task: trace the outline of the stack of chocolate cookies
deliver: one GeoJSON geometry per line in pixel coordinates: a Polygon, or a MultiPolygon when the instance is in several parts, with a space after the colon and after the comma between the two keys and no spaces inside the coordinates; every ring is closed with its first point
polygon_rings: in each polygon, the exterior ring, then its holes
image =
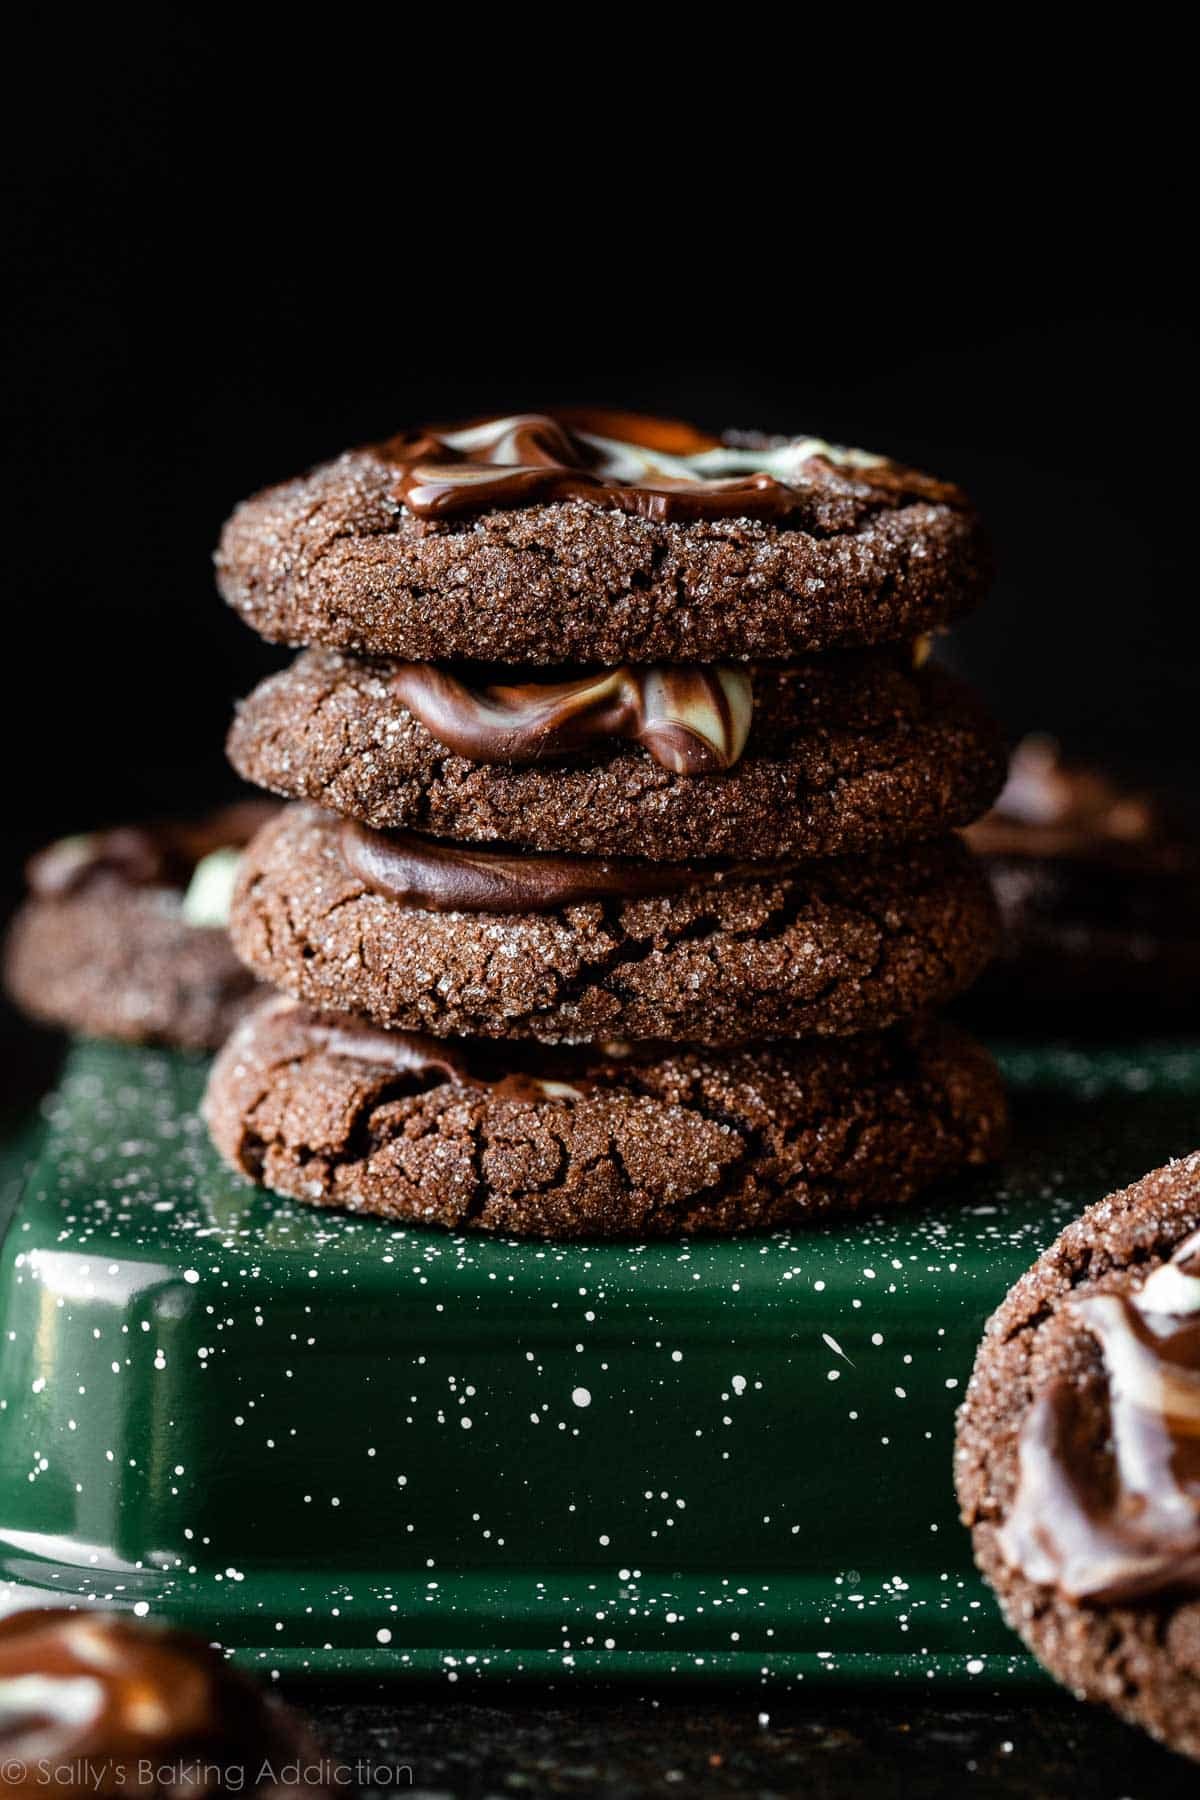
{"type": "Polygon", "coordinates": [[[226,526],[217,562],[223,594],[267,640],[308,647],[239,707],[228,750],[242,776],[292,801],[244,854],[230,918],[234,947],[256,975],[283,991],[237,1030],[214,1065],[206,1111],[216,1144],[235,1168],[294,1198],[409,1220],[556,1237],[746,1230],[893,1204],[997,1150],[1005,1108],[987,1054],[933,1012],[972,982],[992,951],[996,924],[988,888],[956,833],[1000,790],[1004,763],[995,731],[966,690],[927,658],[928,637],[980,597],[987,566],[978,520],[959,490],[881,459],[809,439],[712,438],[687,426],[613,412],[495,419],[359,450],[243,504],[226,526]]]}

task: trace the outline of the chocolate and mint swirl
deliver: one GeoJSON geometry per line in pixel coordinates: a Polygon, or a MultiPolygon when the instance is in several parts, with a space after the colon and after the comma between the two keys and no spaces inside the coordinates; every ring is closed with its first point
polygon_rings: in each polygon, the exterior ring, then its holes
{"type": "Polygon", "coordinates": [[[382,450],[398,469],[394,494],[413,515],[425,518],[564,501],[586,501],[662,522],[733,519],[784,520],[801,505],[805,465],[816,457],[836,466],[875,471],[886,466],[883,459],[811,438],[726,441],[679,422],[604,410],[571,409],[554,414],[532,413],[492,418],[452,429],[433,429],[390,441],[382,450]]]}
{"type": "MultiPolygon", "coordinates": [[[[523,412],[509,418],[484,419],[475,425],[396,439],[386,448],[399,469],[395,496],[421,519],[563,500],[587,500],[657,520],[695,520],[699,518],[784,518],[800,504],[794,487],[767,467],[781,444],[741,451],[687,425],[620,412],[523,412]]],[[[810,454],[847,455],[812,439],[798,439],[810,454]]],[[[798,455],[783,466],[797,474],[807,455],[798,455]]]]}
{"type": "Polygon", "coordinates": [[[400,663],[391,679],[391,690],[439,743],[474,763],[528,765],[591,749],[614,739],[640,744],[661,767],[678,774],[695,776],[728,770],[739,760],[749,735],[753,706],[751,672],[729,666],[624,666],[552,681],[491,681],[473,686],[437,664],[400,663]]]}
{"type": "Polygon", "coordinates": [[[1070,1599],[1100,1603],[1135,1602],[1173,1589],[1200,1592],[1200,1230],[1131,1293],[1103,1292],[1069,1302],[1069,1312],[1098,1342],[1106,1388],[1110,1450],[1098,1445],[1076,1382],[1062,1375],[1034,1399],[1018,1440],[1019,1476],[1015,1500],[998,1537],[1002,1554],[1032,1582],[1053,1586],[1070,1599]]]}

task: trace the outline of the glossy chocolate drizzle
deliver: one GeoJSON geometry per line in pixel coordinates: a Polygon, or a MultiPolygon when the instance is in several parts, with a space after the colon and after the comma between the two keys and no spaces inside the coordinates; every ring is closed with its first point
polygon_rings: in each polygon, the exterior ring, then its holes
{"type": "Polygon", "coordinates": [[[329,1055],[380,1065],[398,1076],[412,1075],[418,1082],[437,1075],[453,1086],[490,1091],[496,1098],[528,1101],[581,1099],[592,1083],[571,1067],[566,1052],[553,1059],[555,1071],[542,1075],[526,1069],[510,1068],[501,1074],[474,1068],[462,1045],[449,1043],[419,1032],[381,1029],[349,1016],[319,1014],[285,1001],[276,1005],[314,1047],[329,1055]],[[558,1065],[573,1078],[569,1081],[557,1078],[558,1065]]]}
{"type": "Polygon", "coordinates": [[[1070,1599],[1109,1603],[1133,1602],[1170,1590],[1200,1591],[1200,1230],[1131,1294],[1101,1293],[1069,1304],[1100,1344],[1108,1390],[1110,1460],[1096,1442],[1076,1388],[1061,1378],[1038,1397],[1025,1419],[1019,1439],[1019,1480],[1014,1504],[998,1536],[1001,1553],[1031,1581],[1055,1586],[1070,1599]]]}
{"type": "Polygon", "coordinates": [[[615,738],[638,742],[660,766],[677,774],[696,776],[730,769],[741,756],[749,732],[753,705],[751,673],[731,666],[623,666],[556,682],[489,683],[473,688],[436,664],[400,663],[390,681],[393,692],[436,740],[473,762],[527,764],[569,755],[615,738]]]}
{"type": "Polygon", "coordinates": [[[434,911],[512,913],[546,912],[569,906],[612,899],[625,900],[673,894],[698,885],[713,886],[731,878],[769,875],[778,871],[774,865],[730,866],[583,857],[475,848],[403,831],[381,832],[345,819],[339,829],[340,851],[346,868],[372,892],[416,908],[434,911]]]}
{"type": "Polygon", "coordinates": [[[857,470],[888,467],[882,459],[810,438],[760,440],[747,445],[731,444],[679,422],[604,410],[571,409],[554,414],[527,413],[394,439],[382,447],[382,454],[399,468],[395,495],[415,516],[426,518],[551,502],[585,501],[660,521],[785,518],[801,505],[806,464],[815,458],[857,470]]]}
{"type": "Polygon", "coordinates": [[[443,912],[534,913],[608,900],[626,901],[676,894],[695,887],[715,887],[735,880],[766,880],[790,873],[795,865],[788,861],[745,864],[728,862],[684,863],[635,859],[612,859],[474,847],[403,831],[382,832],[348,819],[339,827],[339,847],[346,869],[373,893],[415,908],[443,912]]]}
{"type": "MultiPolygon", "coordinates": [[[[94,1773],[108,1760],[126,1763],[131,1786],[137,1759],[196,1766],[194,1758],[223,1763],[230,1776],[244,1768],[247,1792],[265,1761],[278,1763],[316,1755],[315,1747],[297,1720],[273,1707],[200,1640],[103,1613],[39,1607],[0,1620],[0,1756],[6,1776],[0,1786],[13,1795],[94,1791],[94,1773]],[[93,1764],[93,1782],[64,1785],[62,1772],[93,1764]]],[[[191,1791],[206,1792],[225,1787],[214,1770],[211,1782],[198,1772],[191,1791]]],[[[254,1791],[277,1793],[283,1789],[265,1784],[254,1791]]],[[[111,1792],[122,1787],[110,1769],[111,1792]]]]}

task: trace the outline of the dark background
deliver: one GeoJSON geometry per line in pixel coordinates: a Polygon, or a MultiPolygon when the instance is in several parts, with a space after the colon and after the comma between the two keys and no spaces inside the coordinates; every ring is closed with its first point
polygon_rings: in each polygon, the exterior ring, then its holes
{"type": "MultiPolygon", "coordinates": [[[[1124,20],[1106,70],[1077,20],[1056,62],[1051,21],[981,18],[930,52],[945,22],[917,28],[932,65],[923,84],[873,14],[846,20],[847,43],[830,48],[827,22],[756,13],[654,58],[651,15],[563,13],[553,35],[540,15],[400,14],[384,34],[368,13],[264,13],[259,45],[251,17],[157,11],[151,18],[48,16],[42,41],[8,67],[3,361],[8,429],[0,912],[18,893],[20,858],[39,841],[95,823],[199,808],[237,789],[221,750],[233,700],[287,655],[258,643],[216,598],[209,559],[222,519],[241,496],[348,446],[426,418],[580,400],[832,438],[887,453],[963,483],[991,521],[1001,573],[988,607],[957,630],[952,652],[1015,735],[1037,727],[1138,777],[1188,791],[1200,776],[1197,659],[1192,145],[1171,127],[1194,113],[1194,96],[1173,96],[1170,43],[1137,44],[1137,20],[1124,20]]],[[[650,1792],[667,1763],[716,1792],[811,1785],[831,1794],[1037,1794],[1183,1792],[1187,1771],[1111,1721],[1057,1699],[965,1716],[899,1698],[753,1725],[753,1699],[731,1726],[706,1695],[695,1717],[607,1712],[589,1724],[525,1707],[482,1720],[409,1706],[366,1721],[331,1705],[325,1729],[411,1752],[417,1730],[458,1763],[421,1762],[449,1791],[488,1793],[518,1764],[528,1791],[650,1792]]],[[[0,1105],[44,1076],[0,1009],[0,1105]]]]}
{"type": "Polygon", "coordinates": [[[739,137],[737,45],[730,47],[732,111],[711,140],[638,112],[655,73],[625,69],[598,135],[594,117],[506,91],[493,121],[421,81],[374,40],[316,43],[304,73],[178,15],[149,34],[75,36],[53,63],[50,112],[18,161],[7,235],[15,319],[5,338],[14,452],[6,484],[9,621],[3,843],[11,883],[19,854],[39,840],[94,823],[198,807],[234,788],[221,748],[233,700],[287,654],[259,644],[216,597],[209,560],[221,521],[239,497],[354,443],[427,418],[580,399],[678,414],[706,423],[811,432],[895,455],[966,485],[992,525],[1002,575],[986,610],[960,628],[952,655],[977,680],[1010,731],[1053,729],[1069,748],[1187,787],[1200,769],[1193,703],[1199,631],[1194,593],[1192,495],[1196,419],[1190,283],[1161,141],[1141,140],[1139,157],[1097,120],[1067,153],[1037,144],[1018,95],[968,136],[974,96],[920,139],[874,112],[857,149],[779,114],[777,136],[739,137]]]}

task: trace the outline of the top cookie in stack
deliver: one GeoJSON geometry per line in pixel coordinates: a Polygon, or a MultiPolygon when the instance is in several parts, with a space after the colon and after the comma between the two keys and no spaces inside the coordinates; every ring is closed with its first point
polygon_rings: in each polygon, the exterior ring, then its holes
{"type": "Polygon", "coordinates": [[[979,601],[989,568],[978,519],[960,490],[885,460],[811,439],[714,438],[683,424],[621,413],[564,411],[487,420],[460,430],[400,437],[341,457],[242,505],[225,528],[217,561],[222,592],[256,630],[271,641],[333,647],[423,661],[462,657],[534,665],[775,658],[908,639],[945,623],[979,601]]]}
{"type": "Polygon", "coordinates": [[[983,1054],[946,1028],[905,1024],[966,986],[989,954],[994,925],[985,886],[951,831],[985,808],[999,788],[1003,764],[994,731],[964,688],[924,660],[925,638],[980,596],[987,565],[977,518],[958,490],[874,457],[811,440],[713,439],[687,426],[622,414],[572,412],[491,420],[360,450],[244,504],[226,527],[217,563],[224,595],[266,638],[313,646],[242,704],[229,741],[233,764],[251,780],[298,801],[249,848],[233,910],[233,941],[250,966],[305,1005],[269,1010],[237,1038],[215,1071],[209,1116],[225,1154],[283,1191],[402,1215],[530,1230],[726,1228],[907,1196],[931,1177],[992,1150],[1003,1107],[983,1054]],[[432,1129],[475,1169],[467,1192],[419,1148],[432,1129]]]}

